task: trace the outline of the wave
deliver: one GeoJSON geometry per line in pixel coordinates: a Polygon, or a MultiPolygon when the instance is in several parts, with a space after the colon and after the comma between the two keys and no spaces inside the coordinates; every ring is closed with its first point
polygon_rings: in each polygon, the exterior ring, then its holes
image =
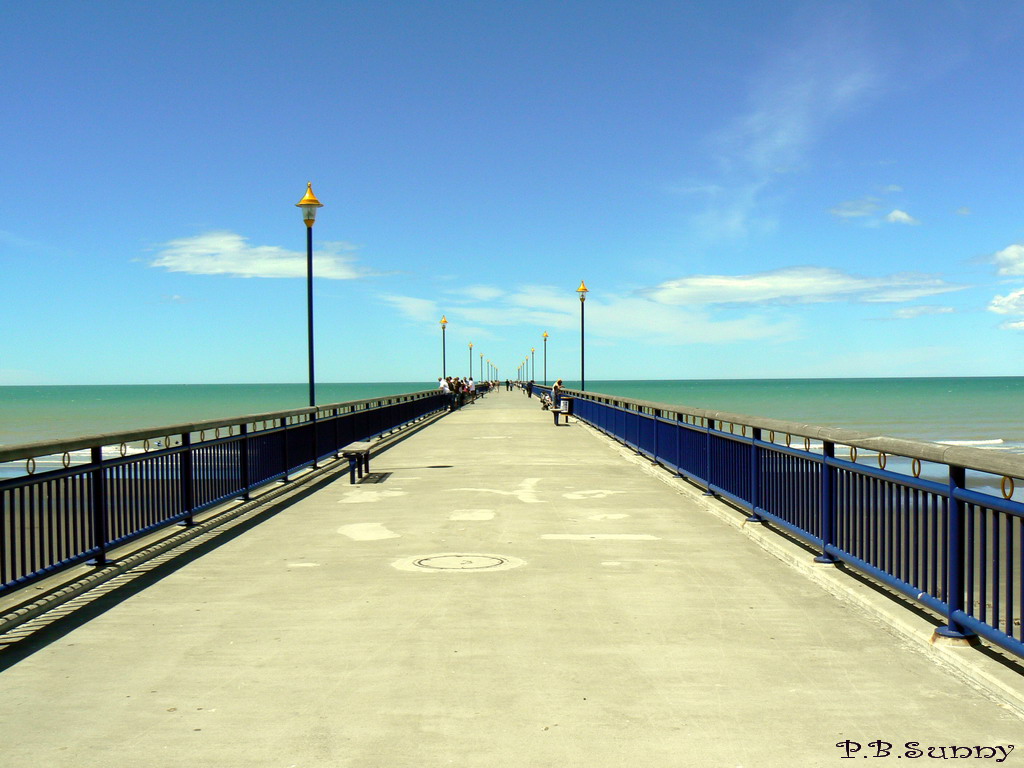
{"type": "Polygon", "coordinates": [[[937,440],[936,442],[941,444],[953,446],[978,447],[983,448],[1003,445],[1006,442],[1002,439],[996,438],[997,439],[973,440],[937,440]]]}

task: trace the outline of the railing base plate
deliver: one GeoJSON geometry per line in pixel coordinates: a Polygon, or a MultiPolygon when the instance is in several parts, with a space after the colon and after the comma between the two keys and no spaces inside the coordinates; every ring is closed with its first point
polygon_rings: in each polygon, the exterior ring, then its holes
{"type": "Polygon", "coordinates": [[[980,644],[980,638],[974,634],[966,634],[952,630],[948,627],[940,627],[933,632],[930,641],[931,645],[936,645],[950,647],[957,647],[972,648],[980,644]]]}

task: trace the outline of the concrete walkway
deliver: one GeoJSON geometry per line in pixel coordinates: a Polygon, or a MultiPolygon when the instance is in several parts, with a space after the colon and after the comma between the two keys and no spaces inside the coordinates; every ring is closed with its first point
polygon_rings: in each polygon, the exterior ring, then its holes
{"type": "Polygon", "coordinates": [[[623,458],[615,445],[577,424],[556,429],[534,399],[500,391],[428,427],[373,460],[372,470],[391,473],[382,483],[350,486],[345,475],[274,512],[240,535],[225,535],[203,555],[167,560],[138,585],[114,590],[85,610],[0,652],[0,766],[277,767],[514,767],[842,766],[843,741],[858,742],[870,765],[906,763],[908,741],[927,747],[1017,747],[1004,764],[1024,765],[1024,722],[963,684],[862,613],[850,608],[679,492],[623,458]],[[892,743],[888,757],[868,742],[892,743]]]}

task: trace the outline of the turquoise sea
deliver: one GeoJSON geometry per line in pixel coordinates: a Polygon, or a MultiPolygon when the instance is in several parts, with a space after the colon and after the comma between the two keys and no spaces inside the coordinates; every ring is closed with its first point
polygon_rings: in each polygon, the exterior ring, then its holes
{"type": "MultiPolygon", "coordinates": [[[[870,431],[894,436],[971,445],[1002,451],[1024,452],[1024,377],[966,377],[958,378],[699,380],[588,380],[589,391],[647,400],[870,431]]],[[[304,407],[307,389],[305,384],[240,384],[234,385],[0,386],[0,443],[5,445],[234,416],[304,407]]],[[[317,384],[317,402],[330,403],[431,389],[435,382],[414,382],[317,384]]],[[[566,380],[569,389],[579,384],[566,380]]]]}

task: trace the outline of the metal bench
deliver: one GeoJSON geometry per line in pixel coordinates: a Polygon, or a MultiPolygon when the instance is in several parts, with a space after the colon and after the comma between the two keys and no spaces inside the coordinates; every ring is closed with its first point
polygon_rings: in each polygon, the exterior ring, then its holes
{"type": "Polygon", "coordinates": [[[354,442],[341,449],[341,455],[349,461],[350,484],[355,484],[357,474],[361,480],[369,471],[369,466],[370,450],[373,444],[369,442],[354,442]]]}
{"type": "Polygon", "coordinates": [[[553,408],[551,409],[554,419],[554,423],[557,427],[559,423],[559,416],[565,416],[565,424],[569,424],[569,416],[574,414],[574,398],[562,396],[558,408],[553,408]]]}

